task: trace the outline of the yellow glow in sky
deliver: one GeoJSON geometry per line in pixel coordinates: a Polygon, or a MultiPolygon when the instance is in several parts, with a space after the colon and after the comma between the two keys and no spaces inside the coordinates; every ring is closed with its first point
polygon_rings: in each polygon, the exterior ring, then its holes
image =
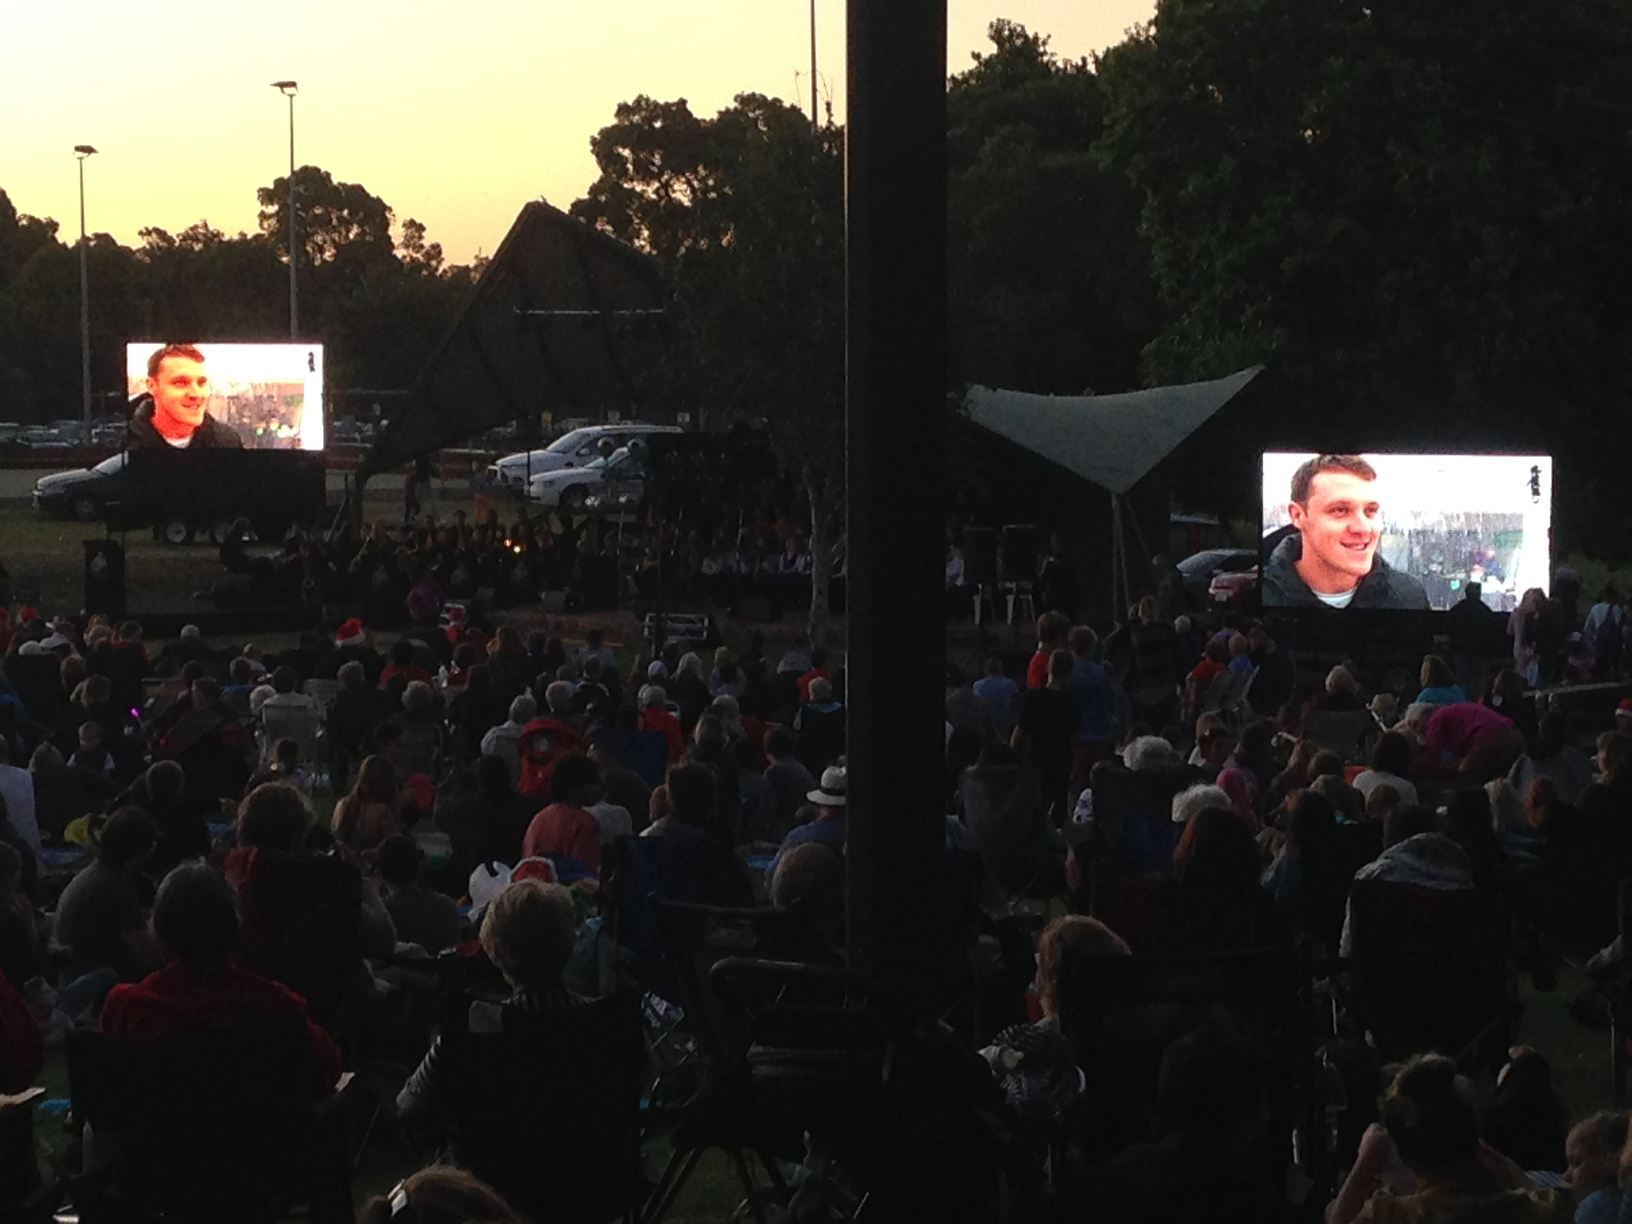
{"type": "MultiPolygon", "coordinates": [[[[621,102],[643,93],[665,100],[685,96],[696,113],[710,115],[748,90],[809,105],[809,4],[807,0],[606,0],[595,3],[396,0],[283,0],[253,5],[227,0],[90,0],[77,4],[19,4],[8,7],[6,68],[0,74],[0,184],[20,212],[55,217],[65,238],[78,234],[78,198],[73,146],[88,143],[100,150],[86,165],[87,227],[134,246],[141,226],[157,225],[174,233],[203,218],[227,233],[255,229],[255,191],[288,170],[288,105],[268,82],[295,78],[296,159],[363,186],[390,203],[398,219],[417,217],[454,263],[495,248],[524,202],[541,196],[564,208],[596,177],[588,142],[621,102]]],[[[949,0],[948,69],[962,71],[992,18],[1005,17],[1052,36],[1052,49],[1070,59],[1103,50],[1153,13],[1153,0],[949,0]]],[[[843,118],[843,0],[817,0],[819,91],[843,118]]]]}

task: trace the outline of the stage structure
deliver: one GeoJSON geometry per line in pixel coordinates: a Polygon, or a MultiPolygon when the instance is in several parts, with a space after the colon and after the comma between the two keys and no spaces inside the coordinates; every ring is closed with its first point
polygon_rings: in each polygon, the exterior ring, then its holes
{"type": "Polygon", "coordinates": [[[372,475],[396,469],[497,426],[520,421],[535,427],[546,412],[556,420],[578,416],[599,422],[615,411],[623,418],[670,422],[673,410],[657,400],[655,375],[669,339],[661,273],[657,260],[543,202],[527,203],[480,277],[460,315],[431,356],[357,471],[357,493],[372,475]]]}

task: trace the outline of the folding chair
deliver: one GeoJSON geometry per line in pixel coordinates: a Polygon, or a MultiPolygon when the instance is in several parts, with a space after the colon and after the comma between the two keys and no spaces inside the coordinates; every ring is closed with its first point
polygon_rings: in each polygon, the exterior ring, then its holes
{"type": "Polygon", "coordinates": [[[1050,896],[1063,888],[1064,845],[1055,842],[1045,803],[1041,775],[1029,766],[986,768],[972,766],[964,771],[959,785],[964,804],[964,819],[972,842],[981,857],[985,872],[1011,898],[1040,895],[1050,896]]]}
{"type": "Polygon", "coordinates": [[[1119,1151],[1129,1142],[1157,1139],[1157,1077],[1163,1052],[1171,1041],[1200,1026],[1226,1020],[1240,1036],[1262,1054],[1273,1071],[1271,1101],[1277,1125],[1266,1129],[1266,1143],[1282,1143],[1251,1158],[1274,1166],[1276,1179],[1284,1170],[1291,1130],[1314,1118],[1312,1079],[1314,1067],[1311,972],[1306,957],[1292,944],[1250,950],[1182,955],[1068,955],[1062,964],[1059,990],[1061,1026],[1092,1086],[1092,1109],[1080,1111],[1073,1121],[1076,1137],[1089,1159],[1119,1151]]]}
{"type": "Polygon", "coordinates": [[[1313,711],[1305,715],[1301,727],[1302,738],[1313,742],[1323,749],[1329,749],[1339,754],[1346,763],[1355,763],[1362,759],[1367,739],[1379,729],[1376,720],[1368,709],[1348,711],[1313,711]]]}
{"type": "Polygon", "coordinates": [[[1136,954],[1198,954],[1245,950],[1257,945],[1261,895],[1255,885],[1243,889],[1198,887],[1167,880],[1159,881],[1121,877],[1097,876],[1091,881],[1089,912],[1124,939],[1136,954]]]}
{"type": "Polygon", "coordinates": [[[289,706],[268,704],[261,710],[261,762],[264,767],[272,759],[277,743],[285,738],[293,740],[299,745],[301,765],[306,767],[317,766],[327,768],[327,755],[322,745],[323,727],[322,711],[315,705],[289,706]]]}
{"type": "Polygon", "coordinates": [[[1448,1055],[1464,1067],[1478,1065],[1508,1048],[1507,1033],[1517,1009],[1510,973],[1511,922],[1497,900],[1484,889],[1437,889],[1406,883],[1365,880],[1356,882],[1350,894],[1351,971],[1347,980],[1333,979],[1343,1009],[1370,1033],[1385,1056],[1404,1057],[1432,1049],[1448,1055]]]}
{"type": "Polygon", "coordinates": [[[1158,771],[1130,771],[1114,760],[1096,763],[1090,775],[1095,825],[1105,850],[1101,867],[1110,872],[1138,875],[1171,874],[1173,853],[1183,829],[1171,821],[1172,797],[1202,779],[1200,772],[1189,768],[1158,771]]]}
{"type": "Polygon", "coordinates": [[[28,1214],[25,1206],[36,1191],[39,1179],[34,1140],[33,1116],[36,1105],[45,1094],[45,1088],[33,1087],[13,1095],[0,1095],[0,1220],[37,1218],[28,1214]]]}
{"type": "MultiPolygon", "coordinates": [[[[788,1190],[775,1161],[797,1161],[804,1155],[800,1131],[761,1107],[744,1062],[749,1036],[711,987],[707,976],[715,964],[729,957],[804,958],[814,949],[803,925],[792,912],[774,909],[733,909],[676,902],[658,902],[658,921],[665,952],[674,968],[696,1055],[693,1064],[676,1069],[681,1077],[698,1085],[688,1098],[668,1113],[654,1106],[647,1123],[672,1124],[672,1154],[644,1212],[644,1224],[658,1224],[671,1209],[704,1152],[714,1147],[729,1155],[756,1220],[763,1220],[760,1192],[752,1177],[749,1156],[758,1156],[780,1201],[785,1204],[788,1190]]],[[[655,1102],[665,1095],[661,1078],[652,1095],[655,1102]]]]}
{"type": "Polygon", "coordinates": [[[157,1039],[135,1039],[77,1030],[68,1037],[68,1064],[73,1117],[90,1125],[100,1142],[112,1140],[113,1158],[109,1164],[85,1172],[72,1188],[77,1205],[127,1210],[131,1217],[153,1216],[200,1221],[277,1221],[295,1204],[308,1202],[313,1221],[349,1221],[354,1217],[339,1100],[351,1081],[347,1075],[335,1092],[313,1101],[305,1026],[292,1024],[245,1029],[196,1029],[157,1039]]]}
{"type": "Polygon", "coordinates": [[[360,954],[361,876],[356,866],[337,856],[306,856],[257,850],[237,895],[242,922],[238,955],[244,966],[283,983],[305,999],[314,1019],[332,1032],[340,1031],[350,1019],[360,954]]]}
{"type": "Polygon", "coordinates": [[[1215,713],[1232,722],[1239,720],[1250,711],[1249,699],[1252,686],[1257,674],[1257,668],[1245,671],[1226,671],[1214,677],[1203,700],[1201,713],[1215,713]]]}
{"type": "Polygon", "coordinates": [[[324,679],[312,678],[305,682],[303,688],[304,693],[316,702],[322,716],[326,717],[335,704],[341,690],[341,682],[337,679],[324,679]]]}
{"type": "Polygon", "coordinates": [[[709,983],[751,1038],[745,1059],[760,1101],[808,1134],[814,1170],[796,1193],[801,1218],[826,1218],[829,1204],[852,1210],[858,1195],[866,1205],[855,1218],[913,1220],[1002,1219],[1010,1191],[1011,1141],[999,1115],[997,1090],[984,1060],[934,1027],[919,1024],[912,1010],[883,989],[847,971],[828,967],[729,957],[710,970],[709,983]],[[828,1176],[830,1166],[842,1171],[842,1178],[828,1176]]]}
{"type": "Polygon", "coordinates": [[[635,1221],[644,1198],[638,1163],[640,1096],[647,1069],[639,995],[627,992],[578,1006],[536,1012],[467,996],[454,1002],[440,1036],[447,1067],[461,1069],[450,1081],[448,1140],[454,1160],[500,1192],[512,1207],[534,1219],[590,1224],[614,1218],[635,1221]]]}

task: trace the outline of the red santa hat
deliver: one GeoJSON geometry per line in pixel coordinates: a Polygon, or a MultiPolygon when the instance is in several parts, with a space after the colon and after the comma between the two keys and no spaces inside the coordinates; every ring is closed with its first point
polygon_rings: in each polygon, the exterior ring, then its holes
{"type": "Polygon", "coordinates": [[[365,644],[366,638],[363,624],[359,618],[352,617],[346,620],[336,629],[335,640],[338,646],[355,646],[365,644]]]}

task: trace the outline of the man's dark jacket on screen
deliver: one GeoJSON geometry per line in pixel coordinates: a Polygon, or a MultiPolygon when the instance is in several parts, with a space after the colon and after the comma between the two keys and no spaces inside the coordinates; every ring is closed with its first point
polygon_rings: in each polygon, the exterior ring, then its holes
{"type": "MultiPolygon", "coordinates": [[[[1302,555],[1302,534],[1294,533],[1285,538],[1276,546],[1263,570],[1261,580],[1261,604],[1265,607],[1326,607],[1296,571],[1295,565],[1302,555]]],[[[1424,589],[1415,577],[1389,567],[1379,552],[1374,558],[1371,570],[1360,582],[1347,608],[1356,609],[1429,610],[1430,604],[1424,589]]]]}

